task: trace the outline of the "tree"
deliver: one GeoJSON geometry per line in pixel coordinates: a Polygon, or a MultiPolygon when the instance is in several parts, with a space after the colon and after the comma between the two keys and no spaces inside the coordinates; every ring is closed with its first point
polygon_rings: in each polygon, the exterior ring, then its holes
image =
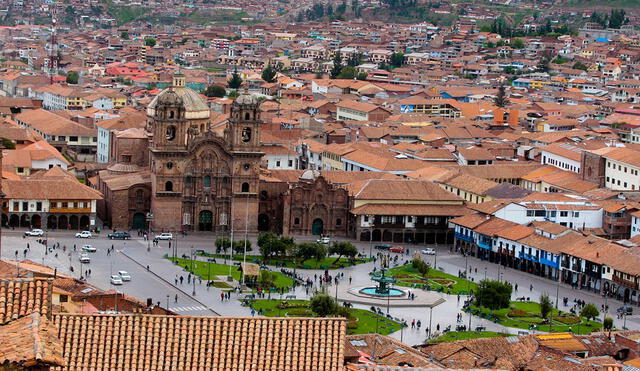
{"type": "Polygon", "coordinates": [[[6,138],[2,137],[1,139],[0,137],[0,142],[2,146],[3,149],[15,149],[15,144],[10,140],[6,138]]]}
{"type": "Polygon", "coordinates": [[[69,84],[78,84],[79,79],[79,75],[78,72],[74,71],[72,71],[68,73],[66,77],[66,82],[69,84]]]}
{"type": "Polygon", "coordinates": [[[329,253],[333,255],[339,255],[334,262],[334,264],[338,262],[343,255],[352,259],[358,254],[358,250],[351,242],[345,241],[338,242],[334,242],[330,249],[329,248],[329,253]]]}
{"type": "Polygon", "coordinates": [[[548,294],[545,293],[540,296],[540,312],[542,317],[545,321],[548,320],[549,315],[553,309],[553,305],[548,295],[548,294]]]}
{"type": "Polygon", "coordinates": [[[365,81],[366,80],[368,75],[367,74],[366,72],[360,72],[356,77],[357,80],[365,81]]]}
{"type": "Polygon", "coordinates": [[[512,47],[515,49],[521,49],[525,47],[524,41],[523,40],[519,38],[515,38],[512,43],[512,47]]]}
{"type": "Polygon", "coordinates": [[[262,257],[264,261],[268,261],[275,253],[277,247],[275,244],[278,238],[274,233],[270,232],[264,232],[259,235],[257,239],[257,244],[262,257]]]}
{"type": "Polygon", "coordinates": [[[327,249],[323,244],[317,243],[316,242],[317,248],[316,246],[313,258],[315,258],[317,262],[319,262],[327,256],[327,249]]]}
{"type": "Polygon", "coordinates": [[[310,308],[317,316],[321,317],[325,317],[335,313],[337,309],[337,305],[333,298],[328,295],[324,294],[318,294],[313,297],[310,304],[310,308]]]}
{"type": "Polygon", "coordinates": [[[588,67],[583,63],[579,61],[578,61],[571,67],[574,69],[578,69],[586,71],[588,70],[588,67]]]}
{"type": "Polygon", "coordinates": [[[228,92],[227,96],[231,99],[234,99],[238,97],[239,96],[239,92],[237,90],[233,90],[229,92],[228,92]]]}
{"type": "Polygon", "coordinates": [[[412,267],[416,270],[424,277],[428,274],[430,267],[428,263],[419,258],[414,258],[412,261],[412,267]]]}
{"type": "Polygon", "coordinates": [[[215,240],[216,251],[218,254],[221,250],[222,251],[226,252],[230,246],[231,244],[230,239],[226,237],[220,237],[215,240]]]}
{"type": "Polygon", "coordinates": [[[294,256],[299,258],[303,261],[310,259],[316,256],[316,251],[319,244],[315,242],[304,242],[299,244],[298,244],[295,251],[294,256]]]}
{"type": "Polygon", "coordinates": [[[362,58],[363,57],[362,53],[355,53],[351,55],[351,56],[347,61],[347,65],[353,67],[355,67],[361,64],[362,58]]]}
{"type": "Polygon", "coordinates": [[[122,33],[121,31],[120,38],[121,38],[125,40],[128,40],[129,39],[129,35],[128,32],[124,31],[122,33]]]}
{"type": "Polygon", "coordinates": [[[599,315],[599,311],[595,305],[591,303],[585,305],[582,309],[580,313],[580,316],[587,318],[587,320],[595,319],[599,315]]]}
{"type": "Polygon", "coordinates": [[[509,306],[512,290],[511,284],[507,282],[500,282],[493,280],[482,280],[478,285],[478,291],[476,295],[476,301],[477,305],[491,309],[495,309],[508,308],[509,306]]]}
{"type": "Polygon", "coordinates": [[[339,75],[336,77],[339,79],[352,79],[356,78],[357,74],[357,70],[353,67],[349,66],[344,66],[341,71],[339,75]]]}
{"type": "Polygon", "coordinates": [[[275,272],[265,271],[267,270],[261,270],[257,282],[260,287],[265,290],[270,290],[270,289],[275,287],[275,282],[277,277],[275,272]]]}
{"type": "Polygon", "coordinates": [[[626,13],[624,9],[612,9],[610,13],[609,22],[609,28],[618,29],[627,22],[626,15],[626,13]]]}
{"type": "Polygon", "coordinates": [[[275,81],[275,78],[277,74],[276,70],[269,65],[262,71],[262,72],[261,76],[264,81],[268,83],[271,83],[275,81]]]}
{"type": "Polygon", "coordinates": [[[251,242],[248,240],[243,240],[238,240],[234,241],[233,248],[234,252],[237,254],[243,254],[245,250],[245,241],[246,243],[246,250],[247,252],[252,251],[251,242]]]}
{"type": "Polygon", "coordinates": [[[402,52],[394,52],[390,57],[390,62],[391,66],[396,67],[401,67],[404,63],[404,53],[402,52]]]}
{"type": "Polygon", "coordinates": [[[241,87],[243,81],[237,71],[237,68],[235,68],[231,78],[228,81],[228,87],[232,89],[237,89],[241,87]]]}
{"type": "Polygon", "coordinates": [[[336,51],[336,52],[333,59],[333,64],[332,68],[330,72],[330,76],[333,80],[334,79],[338,78],[338,75],[340,75],[342,68],[342,59],[339,51],[336,51]]]}
{"type": "Polygon", "coordinates": [[[219,85],[210,85],[205,89],[204,94],[205,96],[210,97],[224,97],[226,94],[226,89],[223,87],[219,85]]]}
{"type": "Polygon", "coordinates": [[[603,327],[605,331],[608,331],[608,337],[611,338],[611,332],[613,328],[614,323],[612,318],[610,317],[606,317],[603,321],[603,327]]]}
{"type": "Polygon", "coordinates": [[[156,45],[156,39],[152,37],[145,37],[144,40],[145,46],[148,46],[152,48],[156,45]]]}
{"type": "Polygon", "coordinates": [[[503,108],[509,104],[509,101],[506,95],[505,89],[505,85],[500,85],[496,96],[494,100],[494,104],[498,107],[503,108]]]}

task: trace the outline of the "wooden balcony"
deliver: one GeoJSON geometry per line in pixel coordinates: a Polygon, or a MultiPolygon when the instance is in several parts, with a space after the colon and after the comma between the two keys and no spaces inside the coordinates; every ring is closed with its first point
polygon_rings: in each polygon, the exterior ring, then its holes
{"type": "Polygon", "coordinates": [[[91,213],[91,208],[65,208],[51,207],[49,211],[49,213],[63,213],[76,214],[87,213],[91,213]]]}
{"type": "Polygon", "coordinates": [[[639,285],[635,282],[630,280],[626,280],[619,277],[615,275],[614,274],[612,279],[614,283],[615,282],[623,286],[637,290],[639,287],[639,285]]]}

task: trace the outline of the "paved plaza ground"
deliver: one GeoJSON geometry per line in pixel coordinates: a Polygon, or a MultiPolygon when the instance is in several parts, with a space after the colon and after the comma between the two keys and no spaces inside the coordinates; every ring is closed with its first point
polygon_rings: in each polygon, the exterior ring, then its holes
{"type": "MultiPolygon", "coordinates": [[[[147,298],[182,315],[206,315],[251,316],[251,311],[238,300],[240,294],[233,293],[231,300],[222,302],[219,289],[213,287],[207,288],[205,282],[187,284],[185,271],[164,258],[164,254],[171,254],[168,241],[161,241],[157,247],[151,246],[133,233],[133,239],[128,241],[108,240],[105,233],[89,240],[76,239],[71,231],[49,232],[49,245],[56,243],[67,246],[66,254],[60,249],[45,255],[45,248],[32,237],[22,238],[23,230],[2,230],[2,259],[15,259],[18,251],[18,260],[23,259],[27,243],[30,248],[25,258],[56,268],[63,273],[78,277],[80,273],[79,253],[82,245],[88,243],[99,249],[91,255],[91,263],[82,267],[84,271],[91,269],[88,282],[102,289],[115,289],[146,302],[147,298]],[[133,280],[121,286],[110,286],[109,275],[124,269],[131,274],[133,280]],[[175,284],[175,278],[183,275],[183,284],[175,284]],[[113,245],[116,252],[109,255],[105,252],[113,245]],[[69,271],[72,265],[75,272],[69,271]],[[75,243],[76,251],[72,251],[75,243]]],[[[560,310],[568,311],[569,307],[563,307],[562,298],[567,296],[571,304],[574,298],[595,304],[599,308],[606,300],[594,292],[575,290],[552,281],[503,267],[471,257],[465,258],[449,251],[449,246],[437,246],[437,256],[424,256],[427,261],[448,273],[454,275],[463,270],[466,263],[470,268],[470,276],[476,283],[485,277],[504,280],[518,285],[518,291],[513,294],[513,298],[525,296],[536,302],[542,293],[548,293],[554,302],[558,289],[560,310]]],[[[419,319],[422,325],[420,329],[408,327],[391,335],[410,344],[417,344],[425,341],[430,321],[434,333],[438,324],[441,330],[450,325],[455,328],[465,297],[415,290],[418,299],[423,294],[445,300],[431,309],[427,307],[389,307],[389,313],[392,317],[405,320],[409,323],[419,319]]],[[[375,267],[379,269],[379,261],[366,263],[338,270],[331,270],[329,274],[344,273],[344,278],[338,285],[339,294],[350,286],[373,286],[368,273],[375,267]],[[348,277],[352,277],[352,284],[348,284],[348,277]]],[[[215,236],[208,234],[192,234],[186,237],[178,237],[178,256],[190,254],[192,250],[200,249],[213,253],[215,236]]],[[[485,326],[487,330],[518,334],[519,329],[507,328],[498,324],[463,313],[462,318],[466,326],[471,319],[471,327],[485,326]]],[[[609,299],[608,304],[617,328],[623,328],[623,321],[615,317],[615,309],[623,303],[609,299]]],[[[640,315],[627,317],[626,327],[630,329],[640,329],[640,315]]],[[[416,252],[425,247],[407,245],[411,255],[399,255],[398,265],[402,264],[416,252]]],[[[376,254],[369,243],[354,243],[364,255],[376,254]]],[[[297,269],[302,278],[323,274],[324,270],[307,270],[297,269]]],[[[293,294],[298,299],[310,298],[303,287],[298,287],[293,294]]],[[[296,237],[297,242],[316,239],[312,236],[296,237]]],[[[355,308],[369,309],[371,305],[354,303],[355,308]]],[[[335,295],[335,285],[328,287],[328,294],[335,295]]],[[[387,307],[382,303],[378,306],[386,313],[387,307]]],[[[256,251],[255,238],[251,240],[256,251]]]]}

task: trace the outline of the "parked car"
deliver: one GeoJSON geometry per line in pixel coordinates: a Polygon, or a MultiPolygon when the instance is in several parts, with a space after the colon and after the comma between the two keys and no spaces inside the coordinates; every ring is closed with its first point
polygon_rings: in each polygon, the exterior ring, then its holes
{"type": "Polygon", "coordinates": [[[27,236],[42,236],[44,235],[44,231],[40,229],[31,229],[33,230],[25,231],[24,235],[27,236]]]}
{"type": "Polygon", "coordinates": [[[617,310],[618,313],[622,313],[628,315],[632,315],[633,313],[633,307],[629,305],[624,305],[620,307],[617,310]]]}
{"type": "Polygon", "coordinates": [[[91,245],[86,244],[88,245],[82,245],[82,251],[87,252],[96,252],[97,250],[96,248],[91,245]]]}
{"type": "Polygon", "coordinates": [[[111,275],[110,278],[110,283],[114,285],[122,285],[123,283],[123,282],[122,278],[118,275],[111,275]]]}
{"type": "Polygon", "coordinates": [[[326,236],[322,236],[316,241],[319,243],[325,244],[329,244],[330,242],[330,237],[326,236]]]}
{"type": "Polygon", "coordinates": [[[75,234],[75,237],[78,238],[92,238],[92,235],[90,231],[83,231],[75,234]]]}
{"type": "Polygon", "coordinates": [[[405,248],[403,247],[392,247],[388,250],[395,253],[403,253],[405,252],[405,248]]]}
{"type": "Polygon", "coordinates": [[[89,253],[82,253],[79,258],[80,262],[84,264],[86,264],[90,263],[90,258],[88,254],[89,253]]]}
{"type": "Polygon", "coordinates": [[[118,231],[110,234],[108,234],[108,238],[113,240],[114,239],[121,239],[126,240],[131,238],[131,235],[127,232],[122,231],[118,231]]]}
{"type": "Polygon", "coordinates": [[[155,239],[160,240],[172,240],[173,238],[173,237],[172,233],[162,233],[160,234],[155,236],[155,239]]]}
{"type": "Polygon", "coordinates": [[[131,277],[129,273],[125,271],[118,271],[118,275],[121,277],[122,281],[131,281],[131,277]]]}
{"type": "Polygon", "coordinates": [[[436,253],[435,249],[433,248],[428,248],[421,250],[422,253],[428,255],[435,255],[436,253]]]}
{"type": "Polygon", "coordinates": [[[376,247],[374,248],[382,250],[387,250],[391,248],[392,246],[389,244],[378,244],[374,246],[376,247]]]}

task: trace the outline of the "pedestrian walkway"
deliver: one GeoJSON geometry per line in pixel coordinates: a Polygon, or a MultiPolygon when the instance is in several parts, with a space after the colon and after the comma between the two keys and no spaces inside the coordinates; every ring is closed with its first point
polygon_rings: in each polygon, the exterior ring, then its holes
{"type": "Polygon", "coordinates": [[[174,312],[186,312],[201,311],[205,311],[210,309],[204,306],[186,306],[184,307],[170,307],[169,309],[174,312]]]}

